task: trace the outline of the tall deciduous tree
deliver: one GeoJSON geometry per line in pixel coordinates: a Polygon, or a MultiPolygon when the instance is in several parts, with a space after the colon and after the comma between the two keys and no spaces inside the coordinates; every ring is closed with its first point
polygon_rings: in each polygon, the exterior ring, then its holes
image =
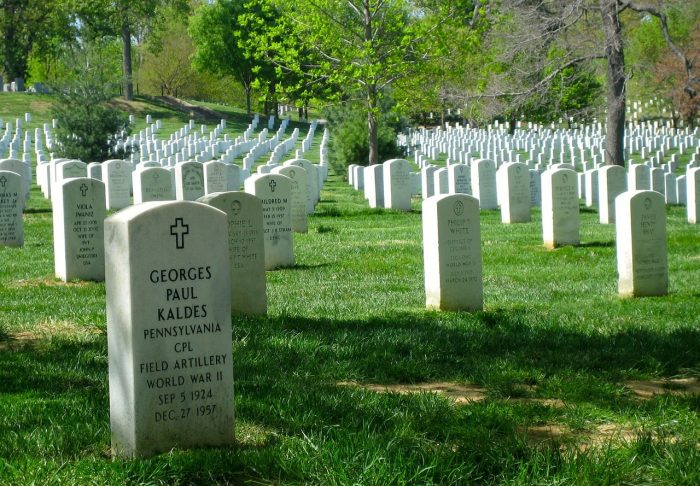
{"type": "MultiPolygon", "coordinates": [[[[625,165],[623,145],[628,77],[624,49],[625,44],[623,15],[625,11],[654,16],[660,19],[666,41],[676,56],[682,60],[687,69],[688,89],[696,92],[693,73],[694,65],[692,60],[675,42],[670,33],[666,11],[674,0],[660,0],[653,5],[642,0],[538,0],[519,0],[511,3],[504,11],[509,12],[514,30],[504,51],[514,63],[525,58],[530,61],[516,64],[523,67],[521,79],[526,79],[535,71],[524,69],[528,64],[543,72],[544,67],[532,53],[544,52],[554,46],[563,54],[555,59],[555,63],[546,67],[547,75],[536,76],[522,87],[514,89],[512,84],[507,88],[491,94],[497,97],[524,99],[539,91],[546,90],[559,74],[572,67],[598,59],[605,59],[607,99],[605,161],[609,165],[625,165]]],[[[540,55],[540,59],[548,59],[540,55]]],[[[509,75],[514,71],[508,70],[509,75]]]]}
{"type": "Polygon", "coordinates": [[[184,13],[189,7],[187,0],[94,0],[86,3],[81,0],[73,0],[75,10],[79,15],[89,34],[97,36],[116,36],[122,40],[123,95],[126,100],[133,100],[133,76],[132,43],[137,30],[147,30],[164,17],[157,14],[159,9],[165,6],[181,8],[184,13]]]}
{"type": "Polygon", "coordinates": [[[274,78],[276,74],[270,62],[258,55],[256,47],[250,41],[253,36],[258,35],[260,29],[265,29],[274,22],[273,12],[269,8],[268,2],[257,0],[221,0],[211,4],[204,4],[197,8],[190,21],[189,32],[195,45],[194,66],[200,70],[224,76],[233,76],[244,89],[246,96],[246,111],[251,114],[251,97],[256,80],[267,87],[274,89],[274,78]]]}
{"type": "Polygon", "coordinates": [[[29,57],[33,49],[38,46],[42,46],[45,50],[52,41],[58,39],[59,42],[68,41],[74,34],[69,13],[67,6],[63,1],[57,0],[49,2],[38,0],[0,0],[0,60],[2,64],[2,70],[10,79],[27,77],[29,57]]]}
{"type": "Polygon", "coordinates": [[[378,144],[378,122],[379,102],[385,89],[398,80],[416,72],[428,55],[425,49],[426,32],[422,30],[421,13],[412,2],[404,0],[295,0],[290,2],[278,1],[278,8],[288,19],[300,44],[307,46],[314,55],[315,63],[309,65],[300,60],[296,49],[282,50],[277,61],[280,65],[309,77],[319,82],[327,82],[343,87],[344,92],[338,94],[345,96],[362,93],[367,116],[369,153],[368,164],[379,163],[378,144]]]}

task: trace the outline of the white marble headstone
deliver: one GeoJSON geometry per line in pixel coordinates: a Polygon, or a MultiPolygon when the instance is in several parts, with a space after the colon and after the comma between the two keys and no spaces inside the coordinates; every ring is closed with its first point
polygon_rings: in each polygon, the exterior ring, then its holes
{"type": "Polygon", "coordinates": [[[693,168],[686,171],[686,199],[688,222],[692,224],[700,223],[700,168],[693,168]]]}
{"type": "Polygon", "coordinates": [[[23,246],[24,241],[23,218],[24,197],[23,196],[23,179],[21,175],[11,171],[0,170],[0,246],[6,246],[19,247],[23,246]]]}
{"type": "Polygon", "coordinates": [[[175,200],[171,172],[167,169],[160,167],[150,167],[133,172],[132,176],[133,182],[134,204],[139,204],[152,201],[164,201],[175,200]]]}
{"type": "Polygon", "coordinates": [[[105,184],[89,177],[68,179],[60,186],[56,186],[52,198],[53,210],[54,259],[56,276],[64,281],[76,279],[100,281],[104,280],[105,267],[104,258],[104,221],[106,214],[105,184]]]}
{"type": "Polygon", "coordinates": [[[195,201],[204,195],[204,180],[203,165],[199,162],[189,161],[175,165],[175,194],[177,200],[195,201]]]}
{"type": "Polygon", "coordinates": [[[291,217],[292,231],[300,233],[306,233],[308,229],[307,202],[308,198],[307,183],[308,180],[306,170],[300,166],[283,166],[274,168],[271,173],[276,174],[281,174],[288,177],[291,182],[290,186],[291,194],[291,217]]]}
{"type": "Polygon", "coordinates": [[[481,251],[479,201],[470,195],[456,194],[434,196],[425,200],[422,205],[423,245],[426,307],[444,310],[482,310],[483,306],[482,258],[481,251]]]}
{"type": "Polygon", "coordinates": [[[130,192],[131,190],[131,164],[123,160],[109,160],[102,163],[102,180],[105,185],[107,209],[116,210],[124,208],[131,204],[130,192]]]}
{"type": "Polygon", "coordinates": [[[644,190],[640,191],[628,191],[616,198],[616,244],[617,250],[618,286],[619,294],[624,297],[664,295],[668,293],[668,271],[665,202],[663,196],[655,191],[644,190]]]}
{"type": "Polygon", "coordinates": [[[531,221],[531,214],[530,171],[525,163],[511,162],[503,165],[498,170],[500,176],[498,182],[499,183],[498,192],[501,196],[501,219],[503,223],[512,223],[527,222],[531,221]]]}
{"type": "Polygon", "coordinates": [[[477,159],[471,162],[471,174],[472,194],[479,200],[481,209],[498,209],[497,198],[496,173],[496,166],[494,161],[486,159],[477,159]]]}
{"type": "Polygon", "coordinates": [[[613,224],[615,221],[615,199],[621,194],[626,191],[627,177],[625,170],[622,166],[614,165],[608,165],[598,169],[598,192],[599,200],[598,204],[599,212],[599,220],[601,224],[613,224]]]}
{"type": "Polygon", "coordinates": [[[579,225],[578,180],[576,173],[570,169],[563,168],[559,169],[548,169],[542,175],[542,215],[543,239],[545,247],[552,249],[564,245],[578,245],[580,241],[579,225]]]}
{"type": "Polygon", "coordinates": [[[204,184],[205,188],[205,194],[209,194],[219,192],[224,192],[228,190],[228,174],[227,165],[222,162],[216,161],[203,163],[204,184]]]}
{"type": "Polygon", "coordinates": [[[231,275],[231,310],[235,313],[251,315],[265,314],[267,310],[266,281],[263,234],[263,222],[262,201],[257,197],[241,191],[232,191],[203,196],[199,201],[210,205],[226,213],[228,220],[228,244],[231,275]]]}
{"type": "Polygon", "coordinates": [[[448,167],[448,190],[449,194],[467,194],[471,195],[472,191],[471,184],[471,174],[469,166],[465,164],[453,164],[448,167]]]}
{"type": "Polygon", "coordinates": [[[186,201],[146,202],[116,213],[105,221],[106,284],[110,411],[113,454],[119,457],[145,457],[178,448],[233,445],[234,435],[232,336],[230,305],[230,275],[228,261],[228,239],[226,214],[205,204],[186,201]]]}
{"type": "Polygon", "coordinates": [[[365,170],[365,195],[371,208],[380,208],[384,207],[384,197],[383,166],[380,164],[369,165],[365,170]]]}
{"type": "Polygon", "coordinates": [[[411,211],[411,204],[412,186],[410,164],[406,159],[392,159],[383,163],[384,201],[384,206],[389,209],[411,211]]]}
{"type": "Polygon", "coordinates": [[[245,191],[261,199],[262,203],[265,264],[265,269],[267,270],[294,265],[293,234],[291,223],[291,180],[286,176],[279,174],[257,174],[245,180],[245,191]]]}

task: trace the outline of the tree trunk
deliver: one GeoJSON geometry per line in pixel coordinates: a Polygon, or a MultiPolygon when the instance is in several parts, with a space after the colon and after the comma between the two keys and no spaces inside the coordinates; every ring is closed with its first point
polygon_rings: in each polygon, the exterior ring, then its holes
{"type": "Polygon", "coordinates": [[[133,100],[132,62],[131,53],[131,34],[128,22],[125,21],[122,25],[121,29],[121,33],[123,44],[123,63],[124,85],[124,100],[133,100]]]}
{"type": "Polygon", "coordinates": [[[246,99],[246,112],[249,116],[251,113],[251,96],[252,88],[249,84],[244,86],[245,95],[246,99]]]}
{"type": "Polygon", "coordinates": [[[626,86],[625,63],[623,47],[622,30],[616,0],[600,0],[600,9],[605,40],[605,53],[607,61],[607,108],[605,154],[605,165],[625,166],[624,149],[626,86]]]}
{"type": "Polygon", "coordinates": [[[368,124],[369,165],[374,165],[379,163],[378,142],[378,133],[377,110],[377,97],[376,88],[370,87],[368,90],[368,107],[367,105],[368,124]]]}

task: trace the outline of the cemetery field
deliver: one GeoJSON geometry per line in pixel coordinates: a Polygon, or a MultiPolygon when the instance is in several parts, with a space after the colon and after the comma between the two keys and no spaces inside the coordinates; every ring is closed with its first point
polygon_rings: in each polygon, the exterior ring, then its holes
{"type": "Polygon", "coordinates": [[[54,276],[50,205],[34,186],[25,216],[25,248],[0,247],[0,484],[430,484],[504,483],[521,484],[700,484],[700,233],[686,221],[685,208],[667,209],[670,288],[669,296],[631,299],[618,298],[614,225],[598,225],[598,214],[581,208],[581,246],[545,250],[539,210],[533,210],[533,223],[503,225],[498,211],[481,212],[485,311],[481,312],[441,312],[425,310],[419,199],[414,199],[411,213],[369,209],[361,194],[333,175],[324,189],[307,233],[294,235],[296,266],[267,272],[268,317],[232,319],[237,445],[227,449],[177,450],[144,460],[112,460],[110,450],[105,291],[104,283],[58,281],[54,276]]]}

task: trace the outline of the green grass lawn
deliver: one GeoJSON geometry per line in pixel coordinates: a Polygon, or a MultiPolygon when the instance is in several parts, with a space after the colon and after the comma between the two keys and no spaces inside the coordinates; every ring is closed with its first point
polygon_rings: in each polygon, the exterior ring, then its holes
{"type": "Polygon", "coordinates": [[[61,283],[53,277],[50,209],[34,189],[25,218],[26,243],[23,249],[0,248],[0,483],[134,484],[263,483],[367,484],[492,482],[578,484],[697,484],[700,480],[700,398],[686,389],[700,373],[700,238],[697,227],[686,224],[682,208],[668,209],[671,292],[665,297],[620,300],[616,295],[614,228],[597,224],[597,213],[582,212],[582,246],[546,251],[542,246],[538,211],[529,224],[501,225],[498,211],[482,212],[485,311],[476,313],[427,311],[424,306],[419,204],[409,213],[368,209],[360,195],[334,177],[324,191],[308,234],[295,235],[296,267],[268,273],[269,317],[234,320],[236,447],[172,452],[148,460],[112,461],[110,455],[104,284],[83,282],[61,283]],[[632,381],[677,379],[658,386],[660,394],[646,398],[636,395],[632,381]],[[436,384],[473,396],[469,403],[427,390],[436,384]],[[425,390],[409,394],[406,385],[422,385],[425,390]]]}
{"type": "Polygon", "coordinates": [[[549,251],[542,246],[540,212],[533,210],[533,223],[502,225],[498,211],[481,212],[485,308],[483,312],[435,312],[424,308],[420,202],[416,198],[411,213],[369,209],[362,196],[334,175],[323,192],[307,234],[295,234],[295,267],[268,272],[268,317],[232,319],[237,445],[224,449],[175,450],[146,460],[123,461],[111,459],[104,283],[61,282],[54,278],[50,205],[34,186],[25,216],[25,247],[0,249],[0,484],[432,484],[506,483],[515,484],[700,484],[700,227],[687,224],[683,207],[667,209],[670,291],[666,297],[618,299],[613,226],[599,226],[597,213],[581,209],[581,245],[549,251]]]}

